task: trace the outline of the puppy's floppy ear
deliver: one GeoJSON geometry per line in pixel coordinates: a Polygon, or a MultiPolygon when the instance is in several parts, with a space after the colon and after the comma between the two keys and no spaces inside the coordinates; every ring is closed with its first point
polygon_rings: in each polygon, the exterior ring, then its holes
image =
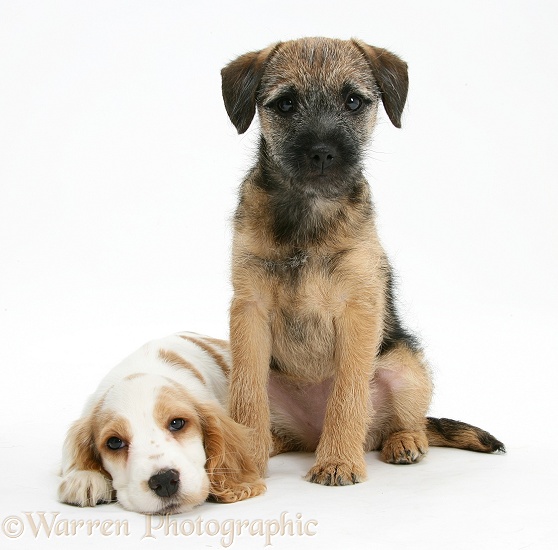
{"type": "Polygon", "coordinates": [[[248,128],[255,114],[256,106],[256,94],[268,59],[278,46],[279,42],[263,50],[247,53],[237,58],[221,70],[222,82],[222,92],[227,114],[239,133],[244,133],[248,128]]]}
{"type": "Polygon", "coordinates": [[[407,65],[404,61],[394,54],[384,49],[368,45],[358,40],[353,40],[353,42],[364,54],[371,67],[373,75],[379,86],[384,107],[391,121],[397,128],[401,128],[401,117],[406,100],[408,89],[408,72],[407,65]]]}
{"type": "Polygon", "coordinates": [[[71,425],[65,440],[63,451],[62,476],[58,491],[59,501],[80,506],[94,506],[99,503],[113,501],[117,497],[112,487],[111,477],[103,467],[101,459],[96,449],[94,441],[91,417],[82,417],[71,425]]]}
{"type": "Polygon", "coordinates": [[[68,431],[64,444],[63,453],[63,470],[66,471],[70,469],[98,471],[104,471],[101,460],[96,450],[94,442],[91,420],[89,417],[83,417],[73,423],[68,431]]]}
{"type": "Polygon", "coordinates": [[[266,488],[258,473],[250,453],[250,433],[248,429],[232,420],[219,405],[203,404],[198,406],[204,437],[204,445],[207,459],[206,468],[210,482],[210,494],[217,502],[230,503],[246,499],[264,493],[266,488]]]}

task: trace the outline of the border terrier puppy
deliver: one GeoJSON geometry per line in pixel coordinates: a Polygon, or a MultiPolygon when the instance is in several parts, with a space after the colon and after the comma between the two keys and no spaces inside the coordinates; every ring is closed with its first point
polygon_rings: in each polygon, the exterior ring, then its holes
{"type": "Polygon", "coordinates": [[[456,421],[426,418],[432,391],[430,373],[417,341],[402,327],[395,309],[390,265],[378,238],[368,184],[363,175],[363,156],[376,122],[380,102],[392,123],[399,128],[408,90],[407,65],[397,55],[356,40],[306,38],[282,43],[241,56],[222,69],[222,90],[227,113],[240,134],[247,130],[257,110],[261,129],[258,160],[243,182],[234,221],[232,278],[234,293],[230,314],[230,331],[233,363],[229,407],[233,419],[254,429],[254,457],[263,476],[270,454],[293,450],[316,451],[316,461],[306,477],[309,481],[326,485],[349,485],[366,479],[365,451],[380,450],[384,461],[399,464],[417,463],[425,454],[429,445],[444,445],[485,452],[504,450],[503,445],[485,431],[456,421]]]}

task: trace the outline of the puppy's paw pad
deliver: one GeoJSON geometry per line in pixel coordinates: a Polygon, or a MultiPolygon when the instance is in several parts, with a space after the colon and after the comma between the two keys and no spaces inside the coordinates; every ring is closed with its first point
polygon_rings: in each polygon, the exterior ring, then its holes
{"type": "Polygon", "coordinates": [[[363,461],[363,465],[359,465],[347,463],[329,463],[317,464],[310,469],[305,479],[310,482],[328,486],[339,486],[352,485],[366,480],[366,467],[363,461]]]}
{"type": "Polygon", "coordinates": [[[428,450],[428,442],[426,436],[423,432],[398,432],[390,436],[385,442],[381,452],[381,456],[384,461],[395,464],[411,464],[419,462],[426,454],[428,450]]]}
{"type": "Polygon", "coordinates": [[[59,486],[58,495],[60,501],[66,503],[83,507],[90,506],[94,506],[97,504],[111,502],[115,500],[115,493],[112,487],[111,481],[100,472],[80,470],[72,470],[63,476],[59,486]]]}

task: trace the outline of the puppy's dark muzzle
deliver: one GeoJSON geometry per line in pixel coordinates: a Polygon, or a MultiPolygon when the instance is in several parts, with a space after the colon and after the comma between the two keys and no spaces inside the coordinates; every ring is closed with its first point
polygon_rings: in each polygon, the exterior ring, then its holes
{"type": "Polygon", "coordinates": [[[335,162],[338,156],[338,152],[336,148],[330,144],[320,143],[311,147],[308,154],[310,159],[311,165],[321,173],[319,174],[324,174],[328,168],[330,168],[335,162]]]}
{"type": "Polygon", "coordinates": [[[178,470],[170,469],[154,475],[148,480],[148,485],[155,493],[158,497],[169,497],[173,495],[177,492],[179,484],[180,476],[178,470]]]}

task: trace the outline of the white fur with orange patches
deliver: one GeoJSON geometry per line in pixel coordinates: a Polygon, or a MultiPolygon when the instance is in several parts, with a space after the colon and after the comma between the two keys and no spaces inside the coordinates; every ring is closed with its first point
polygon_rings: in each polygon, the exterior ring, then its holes
{"type": "Polygon", "coordinates": [[[184,394],[186,400],[168,399],[173,389],[169,384],[169,379],[159,374],[147,374],[143,377],[115,384],[105,398],[105,405],[115,419],[101,434],[96,442],[105,468],[112,477],[112,484],[117,493],[118,500],[125,508],[145,513],[183,512],[206,500],[209,490],[209,480],[204,468],[206,459],[202,434],[200,429],[194,402],[188,400],[189,396],[184,394]],[[149,487],[147,482],[154,474],[174,468],[180,473],[179,489],[175,495],[164,499],[158,496],[149,487]],[[177,437],[181,432],[172,433],[167,426],[162,425],[158,411],[163,404],[171,418],[188,418],[188,423],[183,429],[190,437],[177,437]],[[105,446],[109,437],[118,437],[126,441],[127,447],[114,451],[105,446]],[[122,419],[128,424],[130,436],[112,430],[112,425],[123,424],[122,419]]]}
{"type": "MultiPolygon", "coordinates": [[[[247,452],[249,445],[247,432],[241,428],[234,429],[234,422],[226,417],[227,382],[225,372],[213,357],[193,342],[184,338],[184,333],[148,343],[111,370],[88,401],[81,418],[70,428],[65,442],[59,495],[60,501],[83,506],[92,506],[113,499],[115,490],[117,500],[127,509],[147,514],[184,512],[201,503],[211,494],[218,500],[229,502],[261,494],[265,489],[247,452]],[[177,471],[179,476],[177,492],[169,496],[160,496],[148,486],[151,476],[170,470],[177,471]],[[225,453],[216,468],[212,454],[216,445],[222,447],[227,440],[234,441],[235,449],[245,460],[227,464],[235,453],[225,453]],[[120,438],[126,445],[122,448],[111,451],[106,442],[112,437],[120,438]],[[172,431],[169,424],[175,419],[183,419],[186,425],[180,430],[172,431]],[[222,479],[222,471],[232,470],[230,479],[222,479]]],[[[220,348],[220,355],[228,360],[227,351],[220,348]]],[[[206,338],[191,334],[196,338],[206,338]]]]}

